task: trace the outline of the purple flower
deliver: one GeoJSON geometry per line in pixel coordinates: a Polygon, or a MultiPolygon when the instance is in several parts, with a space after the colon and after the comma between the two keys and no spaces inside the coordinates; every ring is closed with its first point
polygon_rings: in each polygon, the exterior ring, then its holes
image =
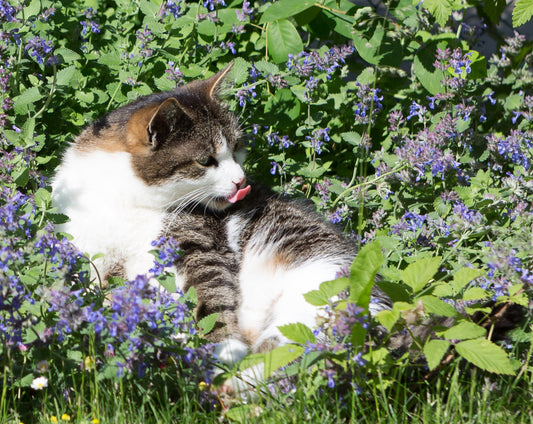
{"type": "Polygon", "coordinates": [[[57,59],[49,54],[53,51],[53,45],[51,41],[47,41],[41,37],[35,36],[27,41],[25,48],[25,50],[29,52],[32,57],[34,57],[38,64],[44,64],[45,59],[47,59],[47,64],[55,63],[57,59]]]}
{"type": "Polygon", "coordinates": [[[181,4],[181,0],[176,1],[174,0],[167,0],[164,6],[163,12],[166,16],[167,15],[171,14],[176,19],[181,16],[181,9],[180,11],[181,4]]]}
{"type": "Polygon", "coordinates": [[[240,90],[236,93],[236,97],[241,107],[244,107],[247,102],[251,101],[251,99],[254,99],[257,95],[253,86],[248,86],[247,84],[243,84],[242,89],[240,90]]]}
{"type": "Polygon", "coordinates": [[[277,145],[281,149],[286,149],[295,144],[287,137],[289,136],[285,135],[281,137],[279,136],[279,132],[275,132],[267,135],[267,140],[269,145],[272,146],[277,145]]]}
{"type": "Polygon", "coordinates": [[[167,74],[168,78],[176,83],[176,86],[183,84],[183,72],[181,72],[179,68],[173,61],[169,61],[168,64],[169,68],[165,71],[167,74]]]}
{"type": "Polygon", "coordinates": [[[312,147],[316,152],[319,156],[321,153],[321,148],[324,142],[330,142],[329,132],[329,128],[321,129],[314,129],[312,136],[306,136],[306,139],[310,141],[312,147]]]}

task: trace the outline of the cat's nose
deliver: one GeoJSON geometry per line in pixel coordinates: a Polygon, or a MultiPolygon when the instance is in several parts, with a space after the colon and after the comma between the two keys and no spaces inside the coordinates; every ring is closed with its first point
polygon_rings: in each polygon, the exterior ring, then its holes
{"type": "Polygon", "coordinates": [[[244,185],[245,181],[245,177],[235,180],[232,180],[232,182],[236,185],[237,189],[239,189],[244,185]]]}

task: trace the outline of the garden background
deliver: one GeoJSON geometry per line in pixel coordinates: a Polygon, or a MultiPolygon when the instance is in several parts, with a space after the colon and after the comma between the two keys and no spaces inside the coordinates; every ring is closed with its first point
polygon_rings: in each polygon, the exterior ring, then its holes
{"type": "Polygon", "coordinates": [[[0,423],[14,423],[289,422],[531,422],[532,370],[531,285],[533,281],[533,185],[531,163],[533,156],[533,41],[517,32],[506,38],[497,24],[509,9],[513,26],[522,31],[532,26],[533,2],[518,0],[509,7],[504,0],[398,0],[366,5],[343,0],[256,2],[220,0],[198,1],[0,0],[0,84],[2,100],[0,139],[0,308],[1,372],[0,423]],[[269,353],[248,358],[241,367],[263,360],[269,380],[254,403],[219,393],[210,373],[213,347],[201,337],[214,325],[212,317],[195,324],[191,313],[197,298],[192,290],[177,301],[147,285],[147,277],[157,277],[169,291],[176,287],[166,269],[180,250],[169,240],[160,240],[154,251],[155,267],[133,281],[112,280],[109,288],[89,281],[90,261],[53,228],[65,219],[52,206],[50,181],[64,149],[87,123],[140,96],[208,77],[233,62],[224,99],[241,120],[248,145],[247,172],[280,193],[308,197],[325,217],[341,227],[361,250],[350,270],[305,297],[327,311],[321,329],[331,336],[328,344],[317,343],[313,329],[294,323],[281,329],[293,343],[269,353]],[[393,308],[369,319],[370,288],[379,272],[379,285],[394,302],[393,308]],[[392,335],[410,335],[420,324],[434,322],[433,339],[416,339],[409,351],[394,348],[392,335]],[[502,338],[501,320],[488,317],[493,309],[500,317],[517,310],[523,319],[502,338]],[[436,324],[443,316],[453,322],[447,329],[436,324]]]}

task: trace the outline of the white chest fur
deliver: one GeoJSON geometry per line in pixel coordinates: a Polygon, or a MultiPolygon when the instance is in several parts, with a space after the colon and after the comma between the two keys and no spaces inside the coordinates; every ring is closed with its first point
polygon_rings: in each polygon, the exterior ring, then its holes
{"type": "Polygon", "coordinates": [[[106,255],[97,261],[97,266],[101,275],[117,261],[125,267],[128,278],[132,278],[141,273],[145,273],[153,263],[153,258],[148,252],[151,248],[150,242],[157,238],[161,231],[164,207],[167,202],[167,195],[165,187],[150,187],[137,177],[132,170],[129,153],[99,151],[81,152],[74,148],[69,148],[53,182],[53,201],[60,211],[69,216],[70,221],[58,228],[74,237],[73,241],[77,247],[91,256],[100,253],[106,255]]]}

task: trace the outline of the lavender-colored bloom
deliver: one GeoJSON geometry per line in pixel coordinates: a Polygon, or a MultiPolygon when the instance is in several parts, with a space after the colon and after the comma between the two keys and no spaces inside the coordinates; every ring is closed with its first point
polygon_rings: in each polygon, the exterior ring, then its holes
{"type": "Polygon", "coordinates": [[[168,64],[169,68],[165,71],[167,74],[168,78],[176,83],[176,86],[183,84],[183,72],[181,72],[179,68],[173,61],[169,61],[168,64]]]}
{"type": "Polygon", "coordinates": [[[242,89],[240,90],[236,93],[236,97],[241,107],[244,107],[247,102],[251,101],[251,99],[253,99],[258,95],[256,94],[254,86],[248,86],[247,84],[243,84],[242,89]]]}
{"type": "Polygon", "coordinates": [[[6,0],[0,0],[0,22],[11,22],[16,21],[16,14],[17,12],[15,8],[6,0]]]}
{"type": "Polygon", "coordinates": [[[219,46],[222,49],[228,49],[234,56],[237,52],[235,48],[236,44],[235,42],[221,42],[219,46]]]}
{"type": "Polygon", "coordinates": [[[43,37],[35,36],[27,41],[25,48],[25,50],[29,52],[32,57],[34,57],[38,64],[43,64],[46,58],[47,60],[47,64],[51,64],[54,63],[54,57],[50,56],[50,54],[53,50],[53,45],[51,41],[46,41],[43,37]]]}
{"type": "Polygon", "coordinates": [[[251,7],[251,5],[249,1],[244,1],[242,7],[242,9],[236,9],[236,12],[238,20],[242,22],[246,22],[252,19],[253,17],[253,7],[251,7]]]}
{"type": "Polygon", "coordinates": [[[267,135],[267,140],[269,145],[272,146],[276,145],[281,149],[286,149],[295,144],[287,137],[289,136],[285,135],[281,137],[279,136],[279,132],[275,132],[267,135]]]}
{"type": "Polygon", "coordinates": [[[329,128],[321,129],[314,129],[312,136],[305,136],[310,142],[312,147],[316,152],[319,156],[321,153],[321,148],[324,142],[330,142],[329,132],[329,128]]]}
{"type": "Polygon", "coordinates": [[[368,124],[371,118],[374,123],[375,116],[383,107],[381,101],[384,96],[379,96],[380,90],[372,88],[367,84],[361,84],[357,82],[355,87],[357,87],[355,109],[355,122],[358,124],[368,124]]]}
{"type": "Polygon", "coordinates": [[[217,6],[221,6],[226,7],[224,0],[205,0],[202,5],[210,11],[214,11],[217,6]]]}
{"type": "Polygon", "coordinates": [[[181,16],[181,0],[176,1],[174,0],[167,0],[164,6],[163,12],[166,16],[167,15],[171,14],[176,19],[181,16]]]}

